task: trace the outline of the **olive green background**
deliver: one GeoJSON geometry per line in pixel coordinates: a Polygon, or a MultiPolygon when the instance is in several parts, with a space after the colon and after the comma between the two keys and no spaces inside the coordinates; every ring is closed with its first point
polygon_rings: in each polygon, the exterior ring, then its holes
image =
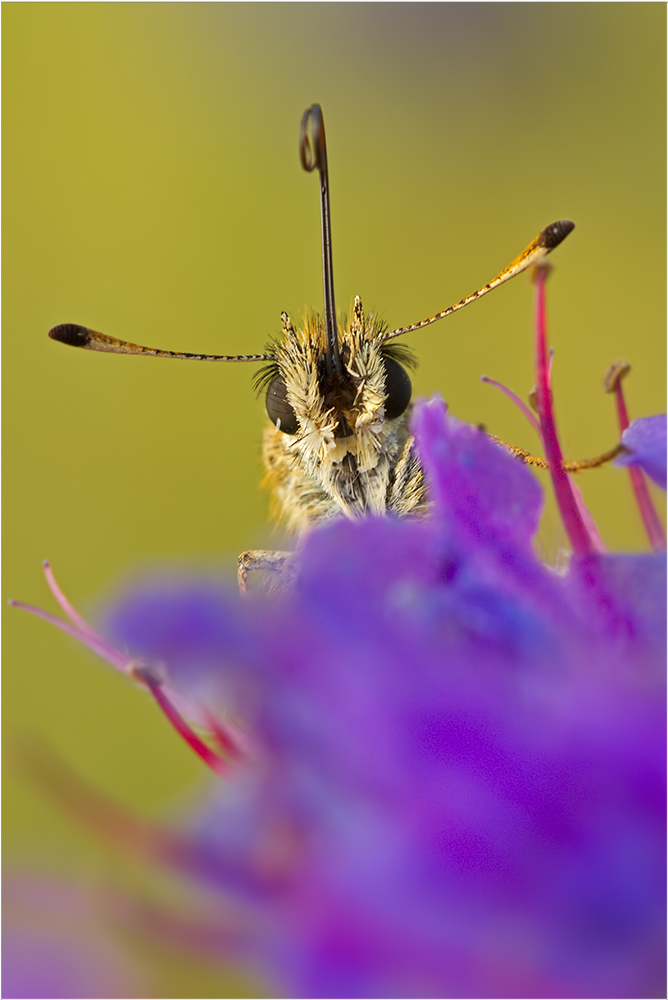
{"type": "MultiPolygon", "coordinates": [[[[626,388],[632,417],[665,410],[665,5],[656,3],[530,4],[3,4],[4,241],[4,594],[56,610],[41,575],[41,560],[48,557],[70,599],[89,617],[135,572],[195,566],[232,577],[238,552],[273,544],[260,477],[259,439],[266,417],[250,386],[254,366],[194,364],[78,352],[46,339],[50,326],[69,321],[152,346],[210,353],[258,352],[279,329],[281,309],[295,316],[322,303],[317,181],[300,170],[297,144],[300,115],[313,100],[323,104],[328,136],[337,306],[347,313],[355,294],[393,326],[406,325],[445,307],[498,273],[548,222],[571,217],[578,227],[554,255],[548,306],[557,417],[566,456],[598,455],[618,440],[613,403],[600,389],[604,369],[621,356],[634,365],[626,388]]],[[[94,866],[99,848],[20,773],[21,741],[42,737],[83,776],[134,812],[155,816],[195,794],[202,770],[145,696],[54,629],[15,610],[4,614],[5,848],[11,857],[94,866]]],[[[526,394],[532,384],[532,287],[524,275],[453,318],[404,339],[420,356],[414,394],[442,393],[454,414],[534,451],[540,446],[508,400],[478,380],[485,373],[526,394]]],[[[625,473],[611,468],[588,474],[580,485],[610,549],[647,549],[625,473]]],[[[564,536],[550,506],[538,544],[552,558],[564,536]]]]}

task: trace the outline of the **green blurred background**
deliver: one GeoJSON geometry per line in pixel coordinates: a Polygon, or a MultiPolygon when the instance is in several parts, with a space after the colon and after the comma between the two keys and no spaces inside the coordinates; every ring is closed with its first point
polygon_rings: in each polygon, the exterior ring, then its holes
{"type": "MultiPolygon", "coordinates": [[[[347,313],[355,294],[393,326],[408,324],[447,306],[493,276],[549,222],[571,217],[578,227],[554,256],[549,308],[557,418],[568,457],[599,454],[618,440],[612,400],[600,390],[604,369],[620,356],[633,363],[627,390],[632,417],[665,410],[665,5],[657,3],[522,4],[88,4],[3,4],[4,240],[4,594],[54,609],[39,566],[48,557],[71,600],[90,617],[125,579],[144,569],[193,567],[233,576],[239,551],[274,545],[259,480],[264,407],[251,390],[252,367],[193,364],[77,352],[46,339],[50,326],[69,321],[152,346],[210,353],[258,352],[279,329],[281,309],[295,316],[322,303],[317,182],[298,166],[299,116],[313,100],[323,104],[328,135],[337,305],[347,313]]],[[[99,847],[65,817],[16,768],[16,740],[41,736],[87,779],[137,813],[153,817],[187,800],[202,781],[201,769],[146,698],[61,634],[17,611],[5,612],[5,852],[19,861],[66,862],[76,871],[97,864],[99,847]]],[[[524,276],[451,319],[405,339],[420,355],[415,394],[442,393],[455,414],[535,452],[539,446],[509,402],[478,378],[487,373],[526,395],[532,384],[532,291],[524,276]]],[[[606,468],[581,479],[585,497],[610,549],[647,549],[625,474],[606,468]]],[[[552,558],[564,536],[549,504],[539,545],[552,558]]]]}

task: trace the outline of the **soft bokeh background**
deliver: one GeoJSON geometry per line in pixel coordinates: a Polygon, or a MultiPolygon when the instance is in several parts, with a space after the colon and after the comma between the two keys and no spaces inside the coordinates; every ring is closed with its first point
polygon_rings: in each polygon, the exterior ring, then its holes
{"type": "MultiPolygon", "coordinates": [[[[260,478],[259,440],[266,416],[250,385],[254,367],[192,364],[76,352],[45,338],[56,323],[73,322],[152,346],[210,353],[258,352],[279,329],[281,309],[296,317],[322,300],[317,183],[298,166],[297,143],[300,114],[315,99],[324,106],[329,148],[337,305],[347,312],[355,294],[393,326],[411,323],[448,305],[492,277],[543,227],[558,218],[573,218],[578,228],[555,254],[549,301],[557,417],[568,457],[599,454],[618,439],[612,401],[601,392],[602,373],[611,361],[624,356],[634,367],[626,386],[632,417],[665,410],[665,8],[663,4],[83,4],[4,4],[3,9],[5,595],[52,607],[39,564],[48,557],[71,599],[90,616],[125,578],[142,569],[194,565],[232,577],[239,551],[273,545],[260,478]]],[[[100,864],[100,850],[16,770],[17,740],[41,736],[83,775],[133,811],[155,816],[187,799],[203,776],[147,699],[49,627],[15,611],[5,615],[5,850],[10,857],[30,865],[66,859],[70,870],[86,873],[100,864]]],[[[478,379],[489,374],[525,394],[532,385],[530,284],[524,276],[449,320],[405,339],[420,355],[415,394],[442,393],[455,414],[534,451],[538,445],[510,403],[478,379]]],[[[647,549],[625,474],[605,468],[582,479],[585,496],[610,548],[647,549]]],[[[187,978],[181,993],[172,968],[169,995],[220,995],[220,984],[187,978]]],[[[564,537],[549,508],[539,544],[552,557],[564,537]]]]}

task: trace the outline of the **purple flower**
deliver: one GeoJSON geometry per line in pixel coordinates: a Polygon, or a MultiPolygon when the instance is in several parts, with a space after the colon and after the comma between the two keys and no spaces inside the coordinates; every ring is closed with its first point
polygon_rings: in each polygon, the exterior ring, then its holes
{"type": "Polygon", "coordinates": [[[71,625],[40,613],[76,636],[149,690],[169,721],[219,776],[206,801],[179,835],[154,833],[154,858],[219,899],[218,916],[207,909],[210,936],[220,957],[244,961],[277,995],[331,997],[642,997],[663,995],[665,930],[665,559],[662,554],[612,555],[601,553],[562,464],[552,410],[546,349],[539,350],[539,426],[574,551],[567,573],[560,574],[542,564],[531,546],[542,506],[541,490],[528,469],[482,432],[449,416],[440,400],[415,405],[413,426],[434,509],[425,520],[378,518],[335,523],[305,538],[294,588],[278,600],[242,599],[210,581],[145,580],[110,610],[106,627],[116,646],[101,638],[72,609],[47,568],[47,578],[71,625]]]}
{"type": "Polygon", "coordinates": [[[187,706],[205,706],[222,731],[252,734],[224,785],[215,789],[188,833],[190,851],[178,868],[236,901],[250,929],[233,947],[289,996],[646,996],[660,993],[663,937],[663,557],[584,555],[562,577],[541,564],[530,547],[541,507],[541,493],[529,471],[478,430],[447,417],[442,402],[418,405],[414,424],[435,504],[434,517],[422,522],[377,519],[334,525],[306,539],[296,590],[279,603],[241,602],[213,584],[153,582],[126,596],[110,615],[109,630],[144,665],[138,676],[187,706]]]}
{"type": "Polygon", "coordinates": [[[651,479],[665,490],[666,484],[667,423],[665,414],[634,420],[621,436],[625,451],[616,461],[617,465],[623,466],[638,465],[649,475],[651,479]]]}

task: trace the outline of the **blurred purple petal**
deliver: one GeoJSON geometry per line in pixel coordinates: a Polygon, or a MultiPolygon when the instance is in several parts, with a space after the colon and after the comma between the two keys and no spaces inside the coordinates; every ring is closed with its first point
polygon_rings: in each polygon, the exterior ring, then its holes
{"type": "Polygon", "coordinates": [[[628,453],[622,454],[614,463],[619,466],[639,465],[651,479],[665,490],[667,477],[666,469],[667,437],[667,419],[665,414],[635,419],[623,433],[621,440],[628,453]]]}
{"type": "Polygon", "coordinates": [[[206,695],[210,707],[254,735],[261,752],[234,780],[217,787],[190,827],[205,882],[258,916],[242,950],[247,961],[274,979],[282,993],[295,996],[632,997],[661,995],[664,963],[665,775],[665,560],[659,556],[592,555],[575,558],[566,576],[542,566],[530,545],[541,504],[540,492],[528,470],[478,431],[449,418],[439,402],[417,407],[414,424],[434,503],[433,517],[421,521],[378,519],[333,524],[306,537],[296,588],[281,602],[242,601],[213,584],[144,583],[114,610],[114,633],[129,648],[165,663],[172,683],[190,697],[206,695]]]}
{"type": "MultiPolygon", "coordinates": [[[[309,534],[301,547],[295,586],[279,600],[243,599],[211,580],[144,580],[126,593],[108,616],[108,628],[129,656],[147,661],[169,690],[248,738],[253,751],[238,757],[227,781],[218,783],[179,837],[189,864],[168,863],[221,901],[236,959],[284,995],[299,997],[637,997],[662,995],[665,945],[665,559],[660,555],[624,556],[588,552],[573,556],[567,573],[559,574],[542,564],[531,546],[543,498],[529,470],[477,429],[453,420],[439,400],[416,405],[413,424],[433,506],[429,518],[342,520],[309,534]]],[[[229,959],[229,943],[221,946],[221,960],[229,959]]]]}

